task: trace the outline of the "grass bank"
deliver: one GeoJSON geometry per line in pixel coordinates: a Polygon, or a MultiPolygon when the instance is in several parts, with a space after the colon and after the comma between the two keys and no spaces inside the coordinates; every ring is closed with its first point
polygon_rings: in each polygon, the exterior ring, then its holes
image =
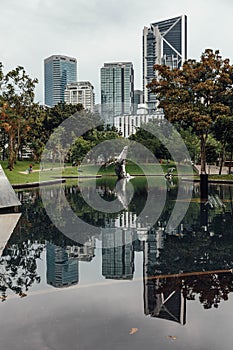
{"type": "MultiPolygon", "coordinates": [[[[60,168],[58,163],[53,164],[49,163],[45,164],[43,168],[43,173],[40,173],[41,169],[39,164],[28,161],[17,161],[13,170],[11,172],[7,167],[7,161],[2,161],[0,162],[11,184],[26,184],[34,182],[39,182],[40,178],[40,175],[42,175],[41,180],[46,181],[53,180],[54,178],[61,177],[61,173],[64,178],[72,178],[93,176],[97,174],[103,177],[115,176],[114,164],[106,168],[98,165],[83,165],[79,167],[73,167],[69,164],[66,164],[65,168],[60,168]],[[28,168],[31,163],[33,167],[32,173],[28,173],[28,168]]],[[[167,172],[169,168],[174,167],[174,163],[166,164],[144,164],[140,167],[134,163],[128,162],[126,166],[126,171],[131,175],[148,175],[163,176],[167,172]]],[[[185,166],[181,166],[181,174],[178,175],[184,175],[188,174],[189,169],[185,166]]],[[[176,174],[176,171],[173,172],[176,174]]]]}

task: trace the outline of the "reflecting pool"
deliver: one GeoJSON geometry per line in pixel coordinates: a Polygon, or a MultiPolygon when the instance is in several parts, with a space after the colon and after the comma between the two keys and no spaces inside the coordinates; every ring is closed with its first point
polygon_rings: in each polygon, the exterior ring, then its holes
{"type": "Polygon", "coordinates": [[[233,335],[232,329],[233,299],[233,200],[233,187],[229,185],[209,185],[209,201],[200,201],[200,186],[187,181],[180,183],[178,196],[178,187],[172,183],[157,182],[149,191],[147,181],[142,178],[131,179],[132,191],[126,192],[127,183],[116,190],[115,179],[82,180],[79,184],[73,181],[64,185],[43,188],[43,197],[48,199],[48,211],[51,203],[59,201],[61,189],[70,207],[80,221],[89,225],[90,231],[81,225],[74,230],[74,223],[69,234],[64,234],[66,225],[71,223],[69,217],[64,215],[65,202],[60,202],[56,214],[56,221],[52,222],[45,209],[40,189],[17,191],[21,204],[20,213],[0,215],[1,234],[0,251],[1,284],[0,288],[1,308],[0,330],[1,350],[95,349],[141,349],[145,347],[157,349],[185,349],[196,350],[225,348],[224,350],[232,349],[233,335]],[[94,193],[111,206],[117,200],[123,207],[119,212],[108,212],[95,209],[89,204],[94,193]],[[179,201],[181,210],[189,208],[177,225],[173,225],[179,215],[174,209],[179,201]],[[56,222],[64,231],[58,230],[56,222]],[[144,211],[146,204],[149,209],[144,211]],[[153,215],[157,216],[154,223],[153,215]]]}

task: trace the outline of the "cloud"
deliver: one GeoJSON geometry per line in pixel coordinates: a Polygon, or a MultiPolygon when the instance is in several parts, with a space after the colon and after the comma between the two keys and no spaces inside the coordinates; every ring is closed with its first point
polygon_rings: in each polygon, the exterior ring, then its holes
{"type": "Polygon", "coordinates": [[[133,61],[135,69],[135,88],[141,88],[142,82],[142,28],[153,22],[186,13],[188,17],[188,56],[199,60],[201,52],[207,47],[219,49],[224,57],[233,58],[233,48],[231,44],[231,16],[233,8],[233,3],[229,0],[221,0],[221,7],[216,0],[196,1],[178,0],[167,3],[156,0],[137,1],[133,0],[94,0],[90,1],[82,0],[69,0],[65,2],[60,0],[1,0],[1,20],[0,24],[2,55],[1,59],[7,71],[19,64],[24,66],[31,76],[39,78],[40,83],[37,89],[37,98],[41,103],[43,99],[43,59],[52,54],[65,54],[76,57],[78,61],[79,79],[91,81],[94,85],[97,95],[99,95],[99,83],[100,68],[106,61],[133,61]]]}

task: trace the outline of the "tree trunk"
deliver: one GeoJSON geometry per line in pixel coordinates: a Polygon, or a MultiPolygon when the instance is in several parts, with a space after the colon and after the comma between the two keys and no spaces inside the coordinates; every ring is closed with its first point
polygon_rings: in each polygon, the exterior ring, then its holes
{"type": "Polygon", "coordinates": [[[7,144],[6,139],[6,135],[5,131],[2,132],[3,136],[3,143],[2,158],[3,162],[6,158],[6,142],[7,144]]]}
{"type": "Polygon", "coordinates": [[[200,153],[201,151],[200,155],[201,161],[201,174],[206,174],[206,137],[205,135],[201,135],[201,148],[200,153]]]}
{"type": "Polygon", "coordinates": [[[20,131],[20,122],[18,123],[17,134],[17,143],[15,151],[16,155],[18,160],[20,160],[20,155],[19,157],[20,149],[21,142],[20,131]]]}
{"type": "Polygon", "coordinates": [[[229,170],[229,174],[231,174],[231,169],[232,165],[230,164],[232,164],[232,160],[233,152],[231,151],[230,155],[230,159],[229,170]]]}
{"type": "Polygon", "coordinates": [[[221,175],[223,166],[225,161],[225,145],[223,145],[222,153],[220,162],[219,175],[221,175]]]}
{"type": "Polygon", "coordinates": [[[14,134],[10,132],[9,137],[8,154],[8,168],[11,172],[13,170],[14,166],[15,158],[14,141],[14,134]]]}

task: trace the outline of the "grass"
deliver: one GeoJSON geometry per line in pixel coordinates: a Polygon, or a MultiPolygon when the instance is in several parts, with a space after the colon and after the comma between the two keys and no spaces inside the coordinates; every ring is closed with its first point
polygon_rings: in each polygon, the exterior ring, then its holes
{"type": "MultiPolygon", "coordinates": [[[[0,163],[2,166],[6,175],[8,178],[11,184],[26,184],[30,183],[37,182],[40,180],[40,174],[39,170],[40,168],[40,164],[31,162],[29,161],[17,161],[15,165],[13,170],[11,172],[7,167],[7,161],[1,161],[0,163]],[[32,163],[33,169],[32,173],[29,174],[27,171],[29,167],[30,163],[31,165],[32,163]]],[[[55,179],[53,178],[60,174],[59,173],[57,169],[49,170],[52,168],[51,164],[47,164],[46,167],[46,171],[43,171],[43,176],[42,180],[45,181],[55,179]]]]}
{"type": "MultiPolygon", "coordinates": [[[[49,163],[44,166],[44,171],[41,173],[39,172],[41,164],[23,160],[25,161],[18,161],[11,172],[7,167],[7,161],[1,161],[0,164],[2,165],[7,177],[12,184],[25,184],[35,182],[39,182],[39,180],[46,181],[56,178],[61,176],[61,172],[59,167],[59,163],[53,164],[49,163]],[[31,163],[33,165],[33,169],[32,173],[28,174],[27,171],[31,163]]],[[[97,174],[102,175],[102,177],[115,176],[114,164],[106,168],[96,165],[82,165],[79,167],[73,167],[68,164],[62,171],[62,176],[67,177],[75,178],[78,176],[93,176],[97,174]]],[[[129,174],[134,175],[157,175],[164,176],[165,173],[167,173],[168,169],[174,166],[174,163],[166,164],[143,164],[142,168],[135,164],[129,161],[126,166],[126,170],[129,174]]],[[[186,166],[181,166],[181,175],[188,174],[189,170],[186,166]]],[[[173,173],[176,174],[176,169],[173,173]]]]}
{"type": "Polygon", "coordinates": [[[208,178],[210,179],[219,180],[233,180],[233,174],[228,174],[230,175],[226,174],[221,175],[215,174],[211,175],[210,174],[208,178]]]}
{"type": "Polygon", "coordinates": [[[39,164],[35,164],[28,161],[18,161],[15,165],[13,170],[11,172],[7,167],[7,161],[1,161],[0,164],[1,164],[6,175],[11,183],[14,184],[24,183],[37,182],[39,178],[39,172],[33,172],[30,174],[21,174],[21,172],[25,172],[29,167],[30,164],[34,165],[33,166],[33,170],[38,170],[39,168],[39,164]]]}

